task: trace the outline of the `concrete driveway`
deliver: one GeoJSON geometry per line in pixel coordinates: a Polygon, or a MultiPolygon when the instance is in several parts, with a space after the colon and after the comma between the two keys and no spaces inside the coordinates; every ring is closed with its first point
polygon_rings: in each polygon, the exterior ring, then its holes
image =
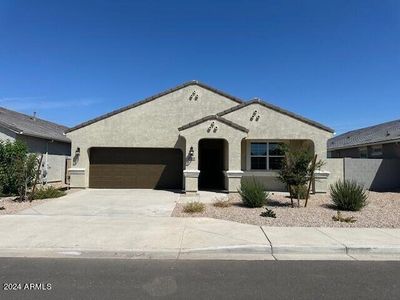
{"type": "Polygon", "coordinates": [[[47,202],[29,209],[20,212],[19,215],[45,215],[54,216],[58,215],[67,216],[151,216],[165,217],[170,216],[181,194],[170,191],[158,190],[134,189],[88,189],[77,191],[71,191],[67,196],[47,202]]]}

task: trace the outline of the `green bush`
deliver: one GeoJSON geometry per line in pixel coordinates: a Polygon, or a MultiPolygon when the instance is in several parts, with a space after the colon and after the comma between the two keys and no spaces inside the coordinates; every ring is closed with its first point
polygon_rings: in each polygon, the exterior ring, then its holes
{"type": "Polygon", "coordinates": [[[297,198],[299,194],[299,199],[306,199],[308,188],[306,185],[298,185],[300,186],[295,186],[291,187],[290,196],[292,198],[297,198]]]}
{"type": "Polygon", "coordinates": [[[355,211],[359,211],[361,209],[367,204],[367,200],[368,196],[366,192],[361,185],[354,181],[346,180],[343,181],[339,180],[330,186],[330,195],[332,200],[339,210],[355,211]]]}
{"type": "Polygon", "coordinates": [[[21,201],[26,195],[26,191],[32,186],[38,165],[35,154],[28,154],[27,146],[23,142],[17,141],[12,142],[8,140],[5,141],[0,141],[0,183],[1,193],[5,195],[12,195],[19,194],[21,201]]]}
{"type": "Polygon", "coordinates": [[[59,190],[52,186],[48,186],[36,190],[33,196],[33,199],[38,199],[57,198],[63,196],[66,194],[64,191],[59,190]]]}
{"type": "Polygon", "coordinates": [[[183,210],[186,213],[200,213],[204,211],[205,209],[205,204],[197,201],[192,201],[194,202],[190,202],[184,205],[183,210]]]}
{"type": "Polygon", "coordinates": [[[241,197],[242,201],[245,206],[254,208],[255,207],[261,207],[266,204],[269,194],[264,190],[264,186],[258,181],[253,177],[254,178],[248,179],[243,179],[240,188],[239,187],[238,191],[241,197]]]}

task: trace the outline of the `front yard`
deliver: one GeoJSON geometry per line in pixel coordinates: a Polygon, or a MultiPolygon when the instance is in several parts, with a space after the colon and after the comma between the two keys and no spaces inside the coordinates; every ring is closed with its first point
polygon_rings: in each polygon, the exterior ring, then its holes
{"type": "Polygon", "coordinates": [[[0,196],[0,215],[5,215],[18,213],[20,211],[31,208],[33,207],[47,202],[63,196],[67,194],[71,193],[71,190],[67,190],[66,192],[58,190],[52,186],[48,186],[45,188],[38,188],[34,200],[30,201],[28,200],[20,201],[18,196],[11,196],[5,197],[0,196]]]}
{"type": "Polygon", "coordinates": [[[361,211],[355,212],[340,212],[345,217],[353,216],[357,222],[351,223],[333,221],[332,217],[336,215],[337,210],[333,205],[331,200],[329,194],[323,194],[312,195],[308,203],[307,207],[294,208],[290,207],[290,198],[282,194],[271,193],[267,203],[267,207],[276,213],[276,218],[264,217],[259,215],[266,210],[264,207],[258,208],[248,208],[243,205],[239,195],[228,195],[230,207],[217,207],[212,203],[205,203],[205,210],[201,213],[183,213],[184,203],[178,203],[173,211],[172,216],[177,217],[207,217],[227,220],[256,225],[279,226],[320,227],[365,227],[400,228],[400,193],[385,193],[369,192],[368,203],[361,211]]]}
{"type": "Polygon", "coordinates": [[[12,197],[0,197],[0,215],[14,214],[18,212],[35,206],[46,202],[50,200],[51,199],[33,200],[32,202],[28,201],[18,201],[18,197],[14,196],[12,197]]]}

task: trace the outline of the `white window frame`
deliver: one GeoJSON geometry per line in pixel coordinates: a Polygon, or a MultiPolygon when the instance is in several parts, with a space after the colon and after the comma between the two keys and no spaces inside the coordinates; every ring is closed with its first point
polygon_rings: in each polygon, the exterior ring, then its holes
{"type": "Polygon", "coordinates": [[[270,155],[269,152],[269,144],[274,144],[278,143],[281,144],[285,144],[285,142],[283,141],[271,140],[249,140],[247,144],[247,150],[246,169],[247,171],[258,172],[276,172],[280,170],[274,169],[270,169],[270,165],[269,160],[270,157],[284,157],[284,155],[270,155]],[[254,143],[258,143],[267,144],[266,155],[251,155],[251,144],[253,144],[254,143]],[[254,157],[265,157],[266,159],[266,169],[252,169],[251,166],[251,158],[254,157]]]}

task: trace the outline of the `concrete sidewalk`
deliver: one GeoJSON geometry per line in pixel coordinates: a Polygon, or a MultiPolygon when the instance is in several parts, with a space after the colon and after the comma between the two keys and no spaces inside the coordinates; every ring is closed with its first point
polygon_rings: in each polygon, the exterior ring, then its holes
{"type": "Polygon", "coordinates": [[[336,260],[367,259],[400,260],[400,229],[348,228],[314,228],[264,227],[206,218],[137,217],[115,216],[15,215],[0,216],[0,256],[66,257],[106,257],[172,259],[249,259],[253,260],[310,259],[336,260]]]}

